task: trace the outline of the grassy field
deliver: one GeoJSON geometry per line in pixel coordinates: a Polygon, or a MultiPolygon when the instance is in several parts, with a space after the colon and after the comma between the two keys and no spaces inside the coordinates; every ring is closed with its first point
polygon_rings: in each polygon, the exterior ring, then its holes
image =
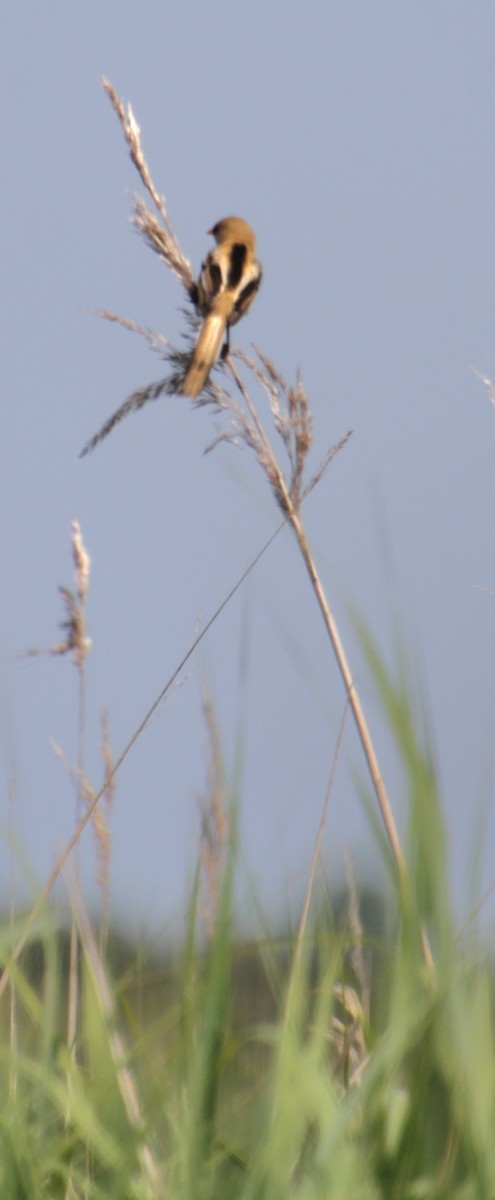
{"type": "MultiPolygon", "coordinates": [[[[449,904],[444,834],[433,769],[416,736],[408,703],[375,662],[374,667],[409,787],[410,827],[401,872],[384,844],[384,863],[394,891],[384,919],[372,929],[351,877],[347,896],[335,907],[315,895],[312,878],[298,931],[244,946],[235,942],[230,916],[236,866],[235,814],[228,813],[230,833],[216,846],[211,823],[199,860],[196,886],[190,900],[188,932],[182,952],[165,964],[105,936],[97,940],[80,896],[74,904],[77,956],[71,955],[70,936],[56,931],[48,909],[4,925],[0,947],[6,970],[1,1013],[0,1190],[1,1199],[170,1197],[191,1200],[310,1198],[317,1200],[434,1200],[492,1200],[495,1195],[495,1078],[493,974],[470,925],[456,935],[449,904]],[[204,888],[209,883],[211,903],[205,936],[204,888]]],[[[218,832],[218,813],[208,815],[218,832]]]]}

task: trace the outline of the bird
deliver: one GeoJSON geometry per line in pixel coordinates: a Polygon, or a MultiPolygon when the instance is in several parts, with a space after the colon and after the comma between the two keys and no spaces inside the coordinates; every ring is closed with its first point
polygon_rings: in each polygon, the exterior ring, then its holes
{"type": "Polygon", "coordinates": [[[256,257],[256,241],[254,232],[248,223],[241,218],[231,216],[219,220],[207,233],[215,238],[216,246],[210,251],[201,267],[198,280],[191,290],[191,298],[197,309],[204,318],[200,333],[182,387],[182,393],[195,399],[201,393],[212,367],[219,355],[224,335],[227,334],[227,348],[230,327],[239,321],[248,311],[260,286],[262,275],[262,268],[256,257]]]}

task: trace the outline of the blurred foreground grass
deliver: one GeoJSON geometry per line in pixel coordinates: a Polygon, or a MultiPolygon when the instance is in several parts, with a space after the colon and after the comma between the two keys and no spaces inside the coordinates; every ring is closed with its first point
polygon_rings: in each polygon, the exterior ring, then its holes
{"type": "MultiPolygon", "coordinates": [[[[46,913],[32,933],[1,1002],[0,1200],[40,1200],[44,1198],[203,1200],[401,1200],[495,1200],[495,1077],[493,972],[471,925],[456,936],[449,898],[444,832],[433,766],[416,733],[405,689],[394,687],[368,645],[368,652],[407,780],[410,818],[404,878],[399,877],[383,843],[384,863],[393,888],[385,920],[370,929],[366,903],[352,889],[338,911],[313,897],[312,914],[302,936],[267,938],[256,944],[236,944],[232,923],[232,894],[237,862],[234,837],[224,867],[214,927],[207,949],[200,942],[198,885],[191,896],[188,931],[181,954],[168,963],[149,960],[109,939],[105,953],[98,947],[82,906],[79,918],[81,991],[79,1028],[74,1046],[64,1036],[67,1000],[67,947],[46,913]],[[425,930],[432,957],[424,952],[425,930]]],[[[8,962],[11,945],[20,932],[5,925],[1,938],[2,961],[8,962]]]]}

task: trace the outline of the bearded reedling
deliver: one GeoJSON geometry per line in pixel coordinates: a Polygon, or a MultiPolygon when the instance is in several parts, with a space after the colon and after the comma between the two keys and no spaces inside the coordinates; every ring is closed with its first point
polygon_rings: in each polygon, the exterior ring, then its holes
{"type": "Polygon", "coordinates": [[[243,219],[236,217],[227,217],[216,223],[209,232],[215,239],[217,244],[209,253],[202,265],[193,296],[194,303],[204,319],[201,329],[182,388],[183,394],[196,398],[200,393],[219,354],[224,336],[248,311],[260,286],[262,275],[262,268],[256,257],[256,240],[253,230],[243,219]]]}

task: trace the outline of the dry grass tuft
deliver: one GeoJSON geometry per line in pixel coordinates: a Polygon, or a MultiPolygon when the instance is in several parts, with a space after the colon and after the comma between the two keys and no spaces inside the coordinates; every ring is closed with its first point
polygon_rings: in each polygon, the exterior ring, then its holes
{"type": "Polygon", "coordinates": [[[75,664],[80,671],[91,648],[91,640],[86,634],[85,603],[89,586],[90,572],[90,559],[83,544],[79,523],[73,519],[72,526],[72,550],[75,569],[74,574],[76,588],[75,592],[63,585],[59,585],[58,591],[62,599],[65,611],[64,619],[60,623],[60,627],[64,632],[64,638],[45,649],[37,647],[30,648],[24,656],[29,657],[47,654],[56,656],[72,653],[75,664]]]}
{"type": "MultiPolygon", "coordinates": [[[[246,445],[254,451],[284,514],[288,513],[287,494],[294,509],[299,510],[301,499],[315,484],[350,434],[329,450],[317,474],[303,491],[302,484],[305,462],[312,443],[312,421],[308,399],[300,379],[289,387],[268,356],[257,350],[255,359],[233,348],[215,366],[224,373],[229,370],[236,388],[235,396],[210,378],[195,403],[199,408],[208,405],[224,420],[208,450],[223,442],[246,445]],[[234,358],[246,366],[268,397],[275,430],[282,440],[289,462],[288,478],[284,480],[250,398],[234,364],[234,358]]],[[[163,334],[154,333],[131,319],[105,310],[97,310],[100,316],[144,337],[153,350],[167,363],[169,370],[165,377],[137,389],[105,422],[100,429],[84,446],[81,457],[94,450],[125,417],[164,395],[180,394],[200,322],[195,308],[196,286],[189,261],[183,252],[170,220],[164,197],[160,195],[152,179],[141,144],[140,130],[130,106],[125,107],[111,84],[104,79],[104,87],[118,117],[134,165],[155,206],[157,216],[139,195],[132,198],[132,222],[148,245],[180,282],[184,290],[187,308],[183,309],[187,328],[184,348],[173,347],[163,334]]]]}

